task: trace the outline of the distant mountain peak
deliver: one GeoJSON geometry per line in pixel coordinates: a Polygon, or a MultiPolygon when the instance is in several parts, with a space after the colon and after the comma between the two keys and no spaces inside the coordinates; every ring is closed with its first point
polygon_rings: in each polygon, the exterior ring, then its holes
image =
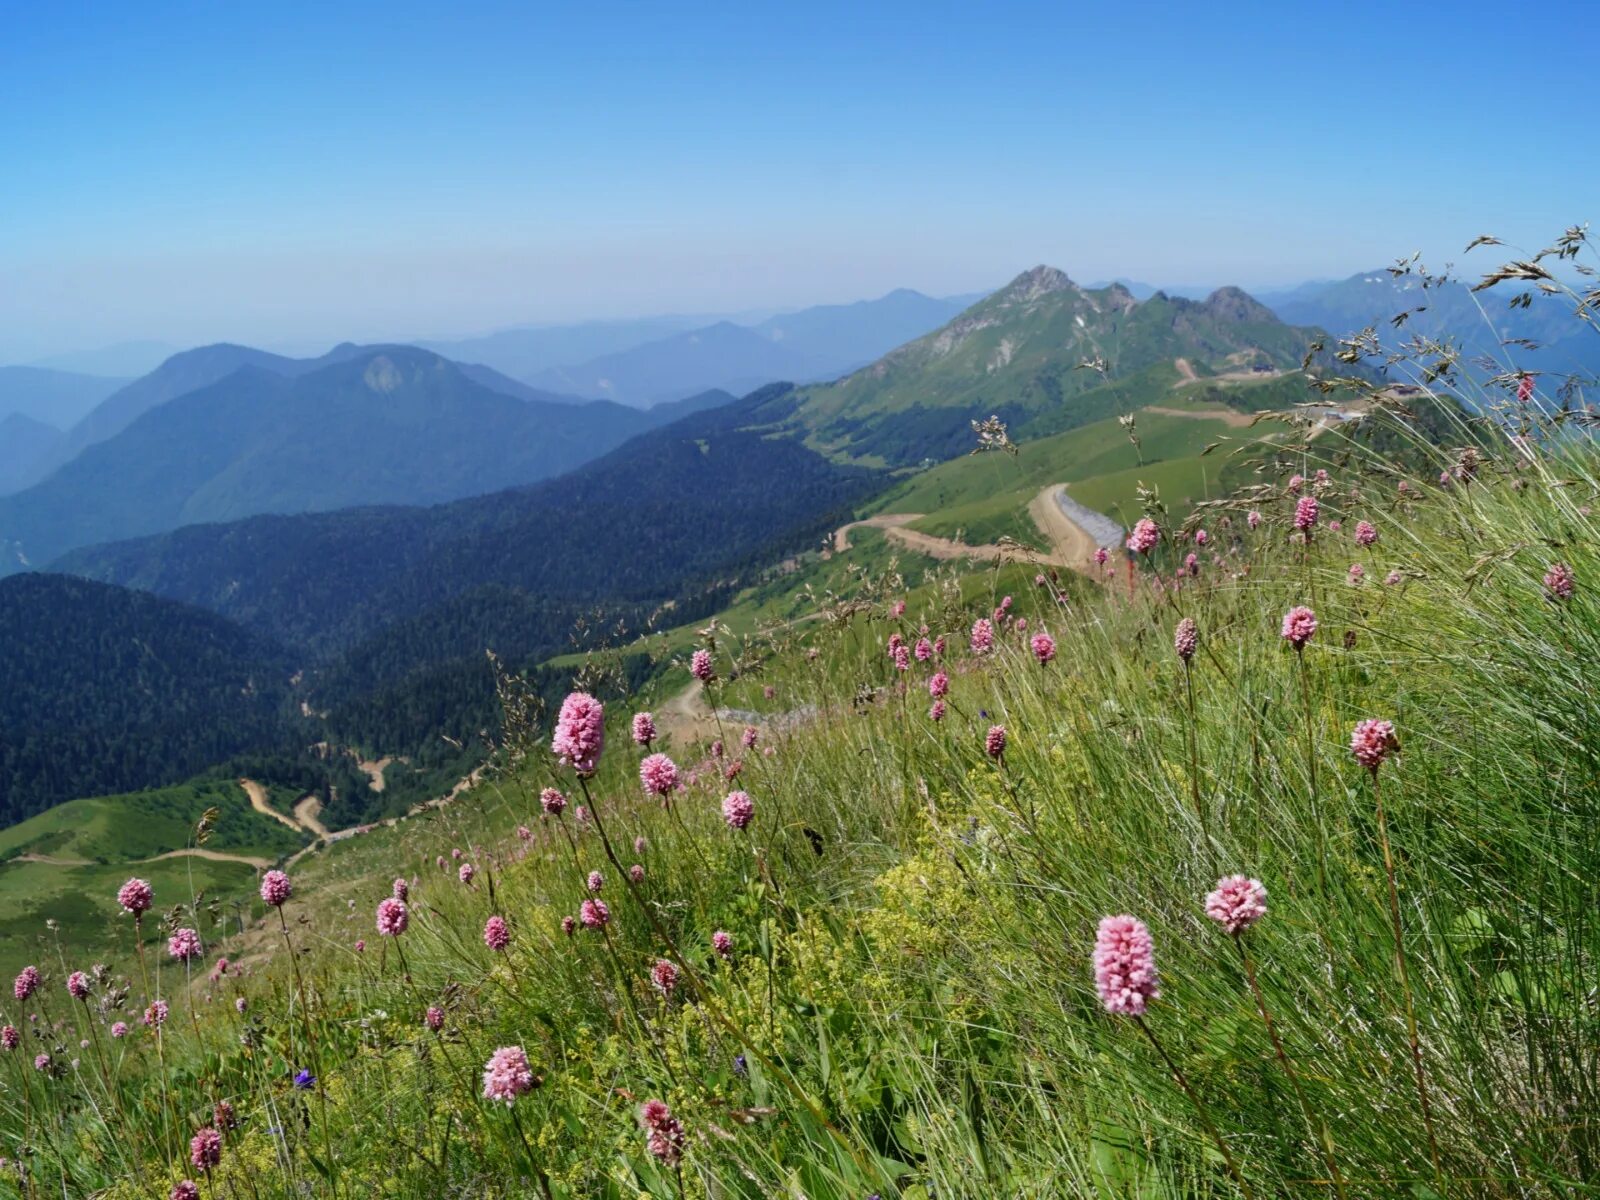
{"type": "Polygon", "coordinates": [[[1051,293],[1077,288],[1072,280],[1060,269],[1041,264],[1019,275],[995,295],[1003,303],[1029,303],[1051,293]]]}
{"type": "Polygon", "coordinates": [[[1278,318],[1272,311],[1238,287],[1226,286],[1214,290],[1202,303],[1206,311],[1218,319],[1239,322],[1259,322],[1278,323],[1278,318]]]}

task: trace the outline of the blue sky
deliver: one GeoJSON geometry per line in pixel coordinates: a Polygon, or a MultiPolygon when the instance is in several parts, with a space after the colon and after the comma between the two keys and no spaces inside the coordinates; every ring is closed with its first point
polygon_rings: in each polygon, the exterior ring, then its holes
{"type": "Polygon", "coordinates": [[[1482,231],[1531,245],[1598,212],[1600,164],[1583,94],[1591,21],[1580,4],[1339,5],[1229,4],[753,4],[417,5],[11,5],[0,47],[0,362],[133,338],[278,344],[474,332],[522,323],[662,312],[731,311],[855,299],[904,285],[939,294],[982,289],[1042,260],[1084,281],[1117,275],[1170,284],[1235,282],[1257,287],[1353,273],[1417,249],[1441,262],[1482,231]]]}

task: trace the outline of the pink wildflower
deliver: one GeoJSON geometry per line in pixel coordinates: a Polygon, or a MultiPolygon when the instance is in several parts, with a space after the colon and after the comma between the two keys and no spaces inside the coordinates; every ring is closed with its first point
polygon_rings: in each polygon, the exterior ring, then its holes
{"type": "Polygon", "coordinates": [[[1097,565],[1102,566],[1106,565],[1109,557],[1109,553],[1106,547],[1100,545],[1094,552],[1093,558],[1097,565]]]}
{"type": "Polygon", "coordinates": [[[604,901],[597,898],[591,898],[583,901],[580,907],[580,919],[585,928],[596,929],[603,928],[609,921],[610,917],[609,910],[604,901]]]}
{"type": "Polygon", "coordinates": [[[1293,527],[1303,533],[1309,539],[1318,519],[1319,513],[1319,505],[1315,497],[1307,495],[1302,497],[1297,501],[1293,521],[1293,527]]]}
{"type": "Polygon", "coordinates": [[[1387,574],[1384,580],[1385,585],[1392,586],[1400,583],[1403,577],[1398,570],[1393,570],[1387,574]]]}
{"type": "Polygon", "coordinates": [[[83,971],[74,971],[68,977],[66,986],[70,996],[77,1000],[83,1001],[87,999],[89,994],[88,976],[83,971]]]}
{"type": "Polygon", "coordinates": [[[164,1024],[170,1012],[168,1004],[164,1001],[159,999],[152,1002],[145,1011],[142,1018],[142,1022],[145,1026],[159,1030],[164,1024]]]}
{"type": "Polygon", "coordinates": [[[115,1039],[119,1039],[125,1037],[128,1031],[128,1027],[126,1023],[120,1020],[113,1023],[110,1030],[111,1036],[115,1039]]]}
{"type": "Polygon", "coordinates": [[[561,929],[566,936],[571,937],[574,933],[576,926],[576,921],[572,916],[568,915],[563,917],[560,923],[561,929]]]}
{"type": "Polygon", "coordinates": [[[635,863],[631,865],[628,872],[630,880],[636,885],[642,884],[646,877],[645,869],[642,864],[635,863]]]}
{"type": "Polygon", "coordinates": [[[393,880],[392,887],[392,895],[395,899],[405,902],[409,900],[409,885],[406,879],[402,877],[397,877],[393,880]]]}
{"type": "Polygon", "coordinates": [[[31,964],[23,968],[16,977],[14,983],[14,996],[19,1001],[26,1001],[37,991],[40,985],[40,974],[36,966],[31,964]]]}
{"type": "Polygon", "coordinates": [[[1281,636],[1288,641],[1299,651],[1310,641],[1317,628],[1317,621],[1313,610],[1305,606],[1296,606],[1286,613],[1282,623],[1281,636]]]}
{"type": "Polygon", "coordinates": [[[245,997],[241,996],[236,998],[235,1003],[235,1007],[237,1012],[242,1015],[247,1011],[248,1003],[245,997]]]}
{"type": "Polygon", "coordinates": [[[633,715],[631,727],[632,737],[635,743],[642,747],[648,748],[657,737],[657,733],[652,714],[648,712],[641,712],[633,715]]]}
{"type": "Polygon", "coordinates": [[[936,657],[943,657],[946,651],[946,639],[944,635],[940,635],[934,642],[934,652],[936,657]]]}
{"type": "Polygon", "coordinates": [[[180,928],[168,939],[168,952],[174,958],[185,962],[199,956],[202,952],[201,940],[197,932],[191,928],[180,928]]]}
{"type": "Polygon", "coordinates": [[[704,683],[710,683],[714,681],[716,676],[711,654],[707,649],[699,649],[692,652],[690,670],[694,678],[704,683]]]}
{"type": "Polygon", "coordinates": [[[1056,653],[1056,644],[1048,633],[1040,632],[1032,637],[1030,645],[1035,657],[1041,665],[1045,665],[1052,661],[1056,653]]]}
{"type": "Polygon", "coordinates": [[[1186,663],[1191,660],[1196,651],[1198,642],[1198,627],[1193,618],[1185,617],[1177,625],[1174,636],[1174,648],[1180,659],[1186,663]]]}
{"type": "Polygon", "coordinates": [[[731,957],[733,952],[733,938],[727,931],[718,930],[713,933],[711,941],[715,953],[720,957],[726,959],[731,957]]]}
{"type": "Polygon", "coordinates": [[[1336,519],[1335,519],[1328,522],[1328,528],[1333,532],[1340,532],[1342,529],[1342,522],[1336,519]]]}
{"type": "Polygon", "coordinates": [[[1304,477],[1298,474],[1293,474],[1288,482],[1288,488],[1291,494],[1296,494],[1300,492],[1305,482],[1304,477]]]}
{"type": "Polygon", "coordinates": [[[588,890],[594,894],[598,894],[603,890],[604,882],[603,874],[598,870],[593,870],[587,875],[586,885],[588,890]]]}
{"type": "Polygon", "coordinates": [[[53,1063],[51,1056],[47,1053],[39,1053],[34,1060],[34,1067],[37,1072],[49,1074],[52,1071],[53,1063]]]}
{"type": "Polygon", "coordinates": [[[7,1024],[0,1028],[0,1044],[6,1051],[14,1051],[19,1047],[21,1039],[19,1031],[13,1025],[7,1024]]]}
{"type": "Polygon", "coordinates": [[[642,760],[639,770],[639,777],[646,793],[664,798],[678,788],[680,781],[678,768],[671,758],[663,753],[654,753],[642,760]]]}
{"type": "Polygon", "coordinates": [[[117,899],[123,909],[137,916],[149,910],[153,903],[153,891],[150,884],[142,879],[130,878],[119,889],[117,899]]]}
{"type": "Polygon", "coordinates": [[[1361,765],[1375,773],[1386,759],[1400,747],[1391,722],[1377,719],[1364,719],[1357,724],[1352,734],[1350,746],[1353,755],[1361,765]]]}
{"type": "Polygon", "coordinates": [[[476,873],[476,869],[473,864],[463,862],[458,871],[458,879],[464,885],[471,885],[476,873]]]}
{"type": "Polygon", "coordinates": [[[486,1063],[483,1074],[483,1094],[486,1099],[511,1105],[514,1100],[532,1090],[535,1085],[535,1078],[525,1051],[519,1046],[504,1046],[495,1050],[486,1063]]]}
{"type": "Polygon", "coordinates": [[[731,829],[743,830],[750,824],[754,814],[753,802],[747,793],[740,791],[733,791],[728,794],[723,803],[722,810],[724,819],[731,829]]]}
{"type": "Polygon", "coordinates": [[[898,600],[891,606],[891,615],[897,619],[904,616],[906,609],[906,602],[903,600],[898,600]]]}
{"type": "Polygon", "coordinates": [[[573,767],[579,775],[592,775],[597,768],[604,743],[604,708],[599,701],[587,693],[573,692],[566,697],[561,707],[551,745],[552,752],[564,763],[573,767]]]}
{"type": "Polygon", "coordinates": [[[1005,752],[1007,741],[1007,733],[1005,727],[1000,725],[992,725],[985,736],[985,751],[989,758],[1000,759],[1005,752]]]}
{"type": "Polygon", "coordinates": [[[1215,889],[1205,897],[1205,914],[1225,929],[1229,934],[1237,935],[1264,916],[1267,910],[1267,891],[1260,881],[1238,874],[1219,879],[1215,889]]]}
{"type": "Polygon", "coordinates": [[[1135,553],[1146,555],[1157,545],[1160,539],[1160,528],[1152,519],[1145,517],[1137,521],[1126,540],[1127,548],[1135,553]]]}
{"type": "Polygon", "coordinates": [[[658,1099],[647,1100],[641,1107],[640,1120],[645,1133],[649,1152],[666,1166],[676,1166],[680,1161],[685,1138],[681,1122],[674,1118],[665,1102],[658,1099]]]}
{"type": "Polygon", "coordinates": [[[934,651],[932,643],[924,636],[917,641],[913,650],[914,656],[918,662],[925,662],[933,657],[934,651]]]}
{"type": "Polygon", "coordinates": [[[970,637],[970,647],[975,654],[985,654],[992,648],[994,641],[994,634],[992,622],[987,618],[977,618],[972,627],[970,637]]]}
{"type": "Polygon", "coordinates": [[[1357,522],[1354,535],[1356,542],[1363,546],[1370,546],[1376,543],[1378,539],[1378,530],[1369,522],[1363,520],[1357,522]]]}
{"type": "Polygon", "coordinates": [[[224,1099],[217,1102],[214,1107],[213,1122],[218,1129],[231,1130],[237,1127],[238,1121],[234,1108],[230,1102],[224,1099]]]}
{"type": "Polygon", "coordinates": [[[1131,915],[1104,917],[1099,924],[1093,960],[1096,985],[1101,1002],[1109,1014],[1143,1016],[1150,1000],[1160,998],[1159,983],[1154,961],[1153,942],[1147,926],[1131,915]]]}
{"type": "Polygon", "coordinates": [[[531,841],[533,837],[533,832],[527,825],[519,825],[516,830],[516,835],[520,841],[525,842],[531,841]]]}
{"type": "Polygon", "coordinates": [[[1535,384],[1534,375],[1525,373],[1519,377],[1516,395],[1518,402],[1526,403],[1533,393],[1535,384]]]}
{"type": "Polygon", "coordinates": [[[262,900],[270,906],[279,907],[291,897],[292,888],[288,876],[280,870],[270,870],[261,878],[260,893],[262,900]]]}
{"type": "Polygon", "coordinates": [[[1352,563],[1348,570],[1348,582],[1352,585],[1358,585],[1363,582],[1365,575],[1365,571],[1364,566],[1360,563],[1352,563]]]}
{"type": "Polygon", "coordinates": [[[1202,528],[1197,530],[1194,535],[1194,540],[1197,545],[1202,546],[1206,545],[1208,540],[1208,534],[1206,530],[1202,528]]]}
{"type": "Polygon", "coordinates": [[[222,1141],[220,1133],[216,1129],[207,1127],[196,1133],[190,1141],[190,1161],[195,1168],[204,1171],[209,1171],[219,1165],[222,1151],[222,1141]]]}
{"type": "Polygon", "coordinates": [[[488,948],[496,952],[505,950],[510,941],[510,931],[504,919],[497,915],[492,915],[486,921],[483,932],[483,940],[488,948]]]}
{"type": "Polygon", "coordinates": [[[1262,519],[1261,513],[1256,510],[1250,510],[1247,515],[1247,524],[1251,530],[1258,528],[1262,519]]]}
{"type": "Polygon", "coordinates": [[[669,959],[659,959],[654,965],[651,972],[652,984],[666,997],[670,997],[678,985],[678,969],[669,959]]]}
{"type": "Polygon", "coordinates": [[[547,815],[559,817],[566,807],[567,801],[564,795],[555,788],[546,788],[542,790],[540,798],[543,811],[547,815]]]}
{"type": "Polygon", "coordinates": [[[1571,600],[1575,590],[1575,580],[1573,572],[1568,564],[1559,561],[1551,564],[1543,578],[1544,585],[1551,598],[1562,601],[1571,600]]]}
{"type": "Polygon", "coordinates": [[[948,694],[950,683],[948,674],[942,671],[938,671],[930,678],[928,684],[928,690],[931,697],[937,699],[942,698],[948,694]]]}
{"type": "Polygon", "coordinates": [[[938,722],[942,720],[946,713],[946,705],[944,700],[940,699],[933,702],[930,706],[928,714],[929,718],[934,722],[938,722]]]}
{"type": "Polygon", "coordinates": [[[430,1031],[437,1032],[443,1028],[445,1014],[442,1009],[437,1006],[428,1006],[425,1015],[425,1024],[430,1031]]]}
{"type": "Polygon", "coordinates": [[[402,901],[390,896],[379,902],[376,912],[376,927],[380,935],[393,937],[402,934],[408,926],[409,916],[407,905],[402,901]]]}
{"type": "Polygon", "coordinates": [[[201,1193],[197,1184],[191,1180],[182,1180],[173,1186],[169,1193],[169,1200],[200,1200],[201,1193]]]}
{"type": "Polygon", "coordinates": [[[744,748],[751,749],[757,745],[759,734],[757,728],[753,726],[747,725],[744,729],[741,735],[741,743],[744,748]]]}

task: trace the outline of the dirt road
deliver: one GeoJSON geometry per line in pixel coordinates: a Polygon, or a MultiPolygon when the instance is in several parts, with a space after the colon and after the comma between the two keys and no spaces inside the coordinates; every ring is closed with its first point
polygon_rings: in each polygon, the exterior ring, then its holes
{"type": "Polygon", "coordinates": [[[330,835],[329,831],[319,820],[321,805],[320,797],[314,794],[308,794],[298,800],[293,807],[294,818],[299,827],[324,840],[328,839],[330,835]]]}
{"type": "Polygon", "coordinates": [[[1157,406],[1147,406],[1139,412],[1186,419],[1220,421],[1232,428],[1246,428],[1251,426],[1255,419],[1253,415],[1233,410],[1219,409],[1213,411],[1187,410],[1157,406]]]}
{"type": "Polygon", "coordinates": [[[1029,504],[1029,513],[1053,549],[1044,553],[1013,545],[988,544],[972,545],[907,528],[924,514],[913,513],[881,514],[840,527],[833,538],[835,550],[840,552],[850,549],[849,531],[855,528],[865,526],[884,530],[888,538],[897,544],[939,560],[963,558],[985,561],[1014,560],[1087,571],[1098,543],[1090,532],[1063,511],[1057,497],[1065,485],[1056,484],[1042,489],[1029,504]]]}
{"type": "Polygon", "coordinates": [[[896,529],[910,522],[920,519],[924,514],[916,513],[902,513],[898,514],[880,514],[842,526],[835,532],[833,542],[835,552],[845,552],[851,548],[849,534],[850,530],[860,527],[874,528],[887,530],[896,529]]]}
{"type": "Polygon", "coordinates": [[[247,794],[252,809],[261,814],[269,817],[297,832],[301,832],[301,826],[294,820],[282,814],[271,806],[266,788],[254,780],[242,778],[238,782],[247,794]]]}

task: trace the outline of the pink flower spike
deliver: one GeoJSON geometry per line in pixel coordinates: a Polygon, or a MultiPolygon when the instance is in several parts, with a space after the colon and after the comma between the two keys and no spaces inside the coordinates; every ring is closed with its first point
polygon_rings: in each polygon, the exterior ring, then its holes
{"type": "Polygon", "coordinates": [[[1399,743],[1391,722],[1377,719],[1364,719],[1356,725],[1351,738],[1351,752],[1361,765],[1371,771],[1376,772],[1390,755],[1398,751],[1399,743]]]}
{"type": "Polygon", "coordinates": [[[1034,656],[1041,666],[1046,665],[1052,661],[1056,654],[1056,644],[1048,633],[1040,632],[1032,637],[1030,645],[1034,656]]]}
{"type": "Polygon", "coordinates": [[[532,1090],[535,1085],[535,1078],[525,1051],[519,1046],[505,1046],[495,1050],[486,1064],[483,1073],[483,1094],[486,1099],[511,1105],[515,1099],[532,1090]]]}
{"type": "Polygon", "coordinates": [[[563,701],[551,743],[552,752],[564,763],[571,766],[581,776],[592,775],[597,768],[604,743],[604,706],[590,694],[574,691],[563,701]]]}
{"type": "Polygon", "coordinates": [[[541,804],[543,812],[548,815],[558,817],[562,814],[567,803],[565,796],[555,788],[545,788],[541,793],[541,804]]]}
{"type": "Polygon", "coordinates": [[[632,737],[636,744],[648,748],[657,737],[657,733],[652,714],[648,712],[641,712],[633,715],[631,727],[632,737]]]}
{"type": "Polygon", "coordinates": [[[1137,554],[1146,555],[1157,545],[1160,539],[1160,528],[1152,519],[1145,517],[1136,522],[1126,541],[1127,548],[1137,554]]]}
{"type": "Polygon", "coordinates": [[[754,814],[753,802],[747,793],[740,791],[733,791],[728,794],[723,803],[722,810],[724,819],[731,829],[743,830],[750,824],[754,814]]]}
{"type": "Polygon", "coordinates": [[[137,916],[149,910],[153,903],[153,892],[150,884],[142,879],[130,878],[119,889],[117,899],[123,909],[137,916]]]}
{"type": "Polygon", "coordinates": [[[262,878],[260,886],[260,894],[263,901],[271,907],[281,907],[292,895],[292,887],[288,877],[282,870],[269,870],[262,878]]]}
{"type": "Polygon", "coordinates": [[[1174,635],[1174,648],[1179,658],[1186,663],[1192,659],[1196,651],[1198,642],[1198,627],[1193,618],[1185,617],[1177,625],[1174,635]]]}
{"type": "Polygon", "coordinates": [[[488,948],[497,952],[505,950],[510,942],[510,931],[504,919],[497,915],[492,915],[486,922],[483,933],[483,940],[488,948]]]}
{"type": "Polygon", "coordinates": [[[1098,994],[1105,1011],[1115,1015],[1143,1016],[1150,1000],[1160,998],[1159,981],[1154,961],[1153,940],[1146,924],[1129,915],[1107,916],[1100,921],[1092,962],[1098,994]]]}
{"type": "Polygon", "coordinates": [[[1205,897],[1205,912],[1208,917],[1219,924],[1231,935],[1239,934],[1266,914],[1267,891],[1260,881],[1241,875],[1232,875],[1219,880],[1215,889],[1205,897]]]}
{"type": "Polygon", "coordinates": [[[1304,606],[1296,606],[1286,613],[1282,623],[1281,636],[1299,651],[1311,640],[1317,629],[1317,622],[1314,611],[1304,606]]]}
{"type": "Polygon", "coordinates": [[[655,753],[646,757],[641,763],[639,770],[639,777],[646,793],[664,799],[679,787],[680,779],[678,768],[670,757],[662,753],[655,753]]]}
{"type": "Polygon", "coordinates": [[[691,657],[690,671],[694,678],[704,684],[713,682],[716,678],[715,670],[710,652],[705,649],[699,649],[694,651],[691,657]]]}
{"type": "Polygon", "coordinates": [[[393,937],[402,934],[408,926],[409,915],[406,903],[391,896],[379,902],[376,912],[376,928],[381,935],[393,937]]]}
{"type": "Polygon", "coordinates": [[[1007,733],[1005,727],[1000,725],[992,725],[985,736],[985,751],[989,758],[998,760],[1003,756],[1007,743],[1007,733]]]}

